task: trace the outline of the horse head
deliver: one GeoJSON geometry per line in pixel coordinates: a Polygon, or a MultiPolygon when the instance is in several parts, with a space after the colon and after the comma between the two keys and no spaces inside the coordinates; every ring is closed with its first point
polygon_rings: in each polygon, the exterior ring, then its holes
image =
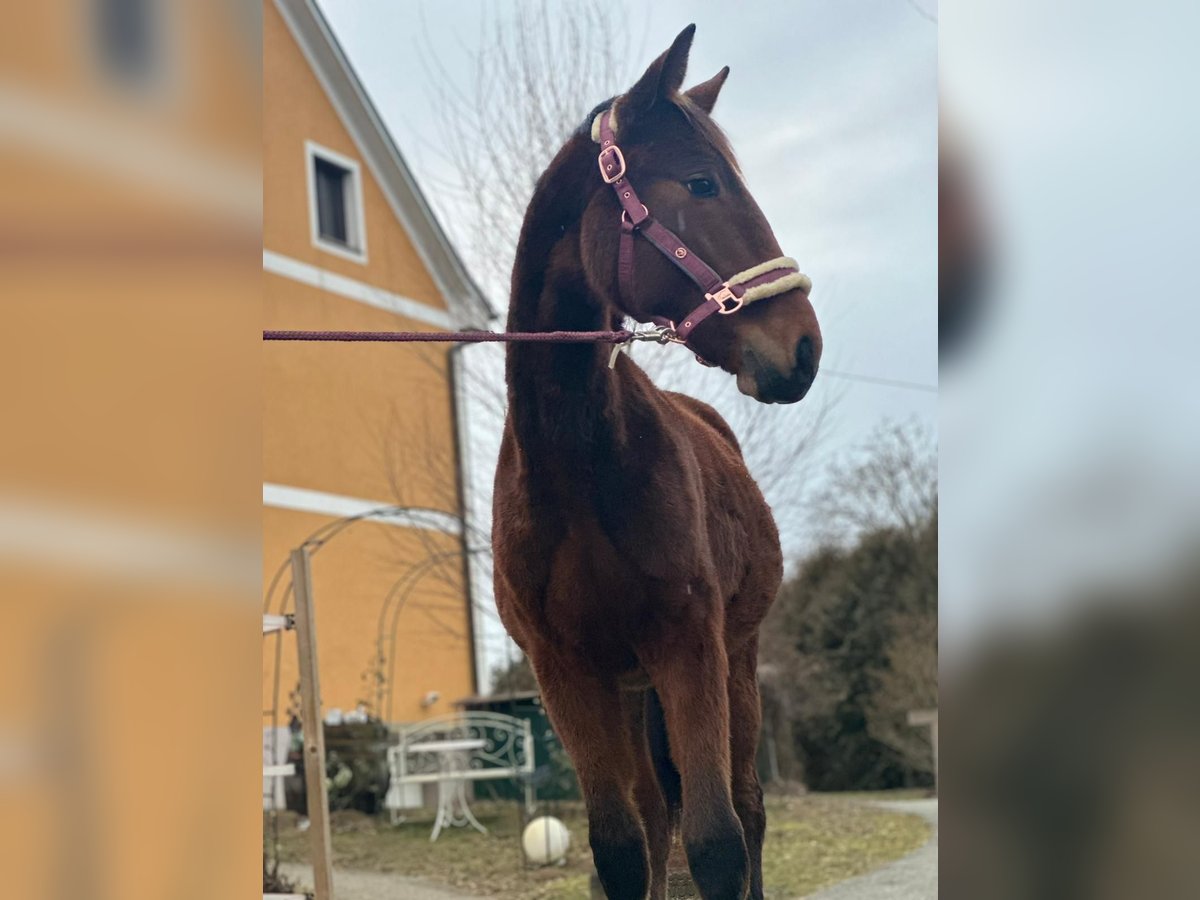
{"type": "MultiPolygon", "coordinates": [[[[600,122],[621,150],[607,158],[624,172],[647,219],[635,226],[638,210],[627,216],[630,193],[607,190],[601,176],[583,214],[581,237],[583,265],[591,289],[615,309],[641,322],[683,324],[707,295],[680,265],[690,253],[723,277],[737,295],[718,311],[738,314],[710,315],[687,334],[687,344],[701,359],[736,375],[739,391],[765,403],[792,403],[803,398],[815,378],[822,350],[821,332],[808,295],[809,281],[797,272],[746,291],[765,278],[763,267],[787,263],[769,223],[747,187],[727,140],[710,116],[729,71],[727,66],[712,78],[685,91],[681,90],[695,27],[689,25],[628,91],[593,112],[593,139],[601,143],[600,122]],[[621,249],[621,241],[656,221],[681,245],[638,239],[621,249]]],[[[600,156],[601,175],[605,169],[605,155],[600,156]]]]}

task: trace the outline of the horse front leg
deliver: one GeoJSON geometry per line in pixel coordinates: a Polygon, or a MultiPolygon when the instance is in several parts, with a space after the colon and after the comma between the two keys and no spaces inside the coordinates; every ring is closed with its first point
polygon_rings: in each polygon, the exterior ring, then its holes
{"type": "Polygon", "coordinates": [[[704,900],[744,900],[749,885],[749,864],[742,826],[732,801],[728,662],[724,642],[721,615],[692,615],[686,623],[673,625],[670,633],[639,648],[639,657],[658,693],[664,712],[672,757],[680,774],[682,789],[681,832],[692,877],[704,900]]]}
{"type": "Polygon", "coordinates": [[[645,833],[632,799],[637,766],[618,690],[583,671],[577,662],[563,658],[551,650],[542,649],[530,657],[542,692],[543,701],[555,729],[571,757],[588,812],[590,846],[599,878],[609,900],[646,900],[650,879],[645,833]]]}

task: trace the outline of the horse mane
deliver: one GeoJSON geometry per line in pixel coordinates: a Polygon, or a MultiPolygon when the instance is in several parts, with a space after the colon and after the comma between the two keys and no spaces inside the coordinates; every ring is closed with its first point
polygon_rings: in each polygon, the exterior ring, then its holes
{"type": "Polygon", "coordinates": [[[547,271],[546,262],[555,246],[569,229],[579,222],[593,193],[588,182],[595,173],[594,154],[590,152],[590,136],[576,128],[538,179],[526,210],[517,246],[510,288],[509,330],[528,330],[536,328],[536,323],[527,319],[535,304],[523,301],[534,301],[542,295],[547,271]]]}

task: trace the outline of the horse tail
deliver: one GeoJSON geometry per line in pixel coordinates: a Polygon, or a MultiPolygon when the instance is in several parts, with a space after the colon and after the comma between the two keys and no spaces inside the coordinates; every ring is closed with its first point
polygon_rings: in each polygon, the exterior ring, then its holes
{"type": "Polygon", "coordinates": [[[665,799],[672,831],[676,828],[682,806],[682,790],[680,773],[672,761],[664,713],[660,699],[655,689],[648,689],[645,696],[645,726],[648,745],[653,767],[661,790],[665,799]]]}

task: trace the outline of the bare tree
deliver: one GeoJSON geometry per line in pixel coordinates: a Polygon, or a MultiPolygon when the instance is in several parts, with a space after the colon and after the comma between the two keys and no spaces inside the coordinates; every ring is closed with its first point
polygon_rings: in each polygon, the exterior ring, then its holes
{"type": "MultiPolygon", "coordinates": [[[[630,54],[629,10],[621,4],[596,0],[541,1],[489,7],[481,22],[478,49],[466,50],[470,75],[465,85],[455,75],[456,65],[434,53],[433,110],[437,121],[439,142],[436,149],[453,174],[438,181],[445,218],[476,268],[474,273],[493,297],[505,297],[520,227],[537,179],[589,110],[625,85],[630,54]]],[[[436,46],[427,27],[423,26],[426,46],[436,46]]]]}
{"type": "Polygon", "coordinates": [[[898,527],[913,537],[936,516],[938,499],[936,446],[932,435],[915,422],[899,423],[890,422],[880,426],[856,453],[831,465],[824,487],[812,499],[809,512],[816,532],[821,539],[839,541],[880,528],[898,527]]]}

